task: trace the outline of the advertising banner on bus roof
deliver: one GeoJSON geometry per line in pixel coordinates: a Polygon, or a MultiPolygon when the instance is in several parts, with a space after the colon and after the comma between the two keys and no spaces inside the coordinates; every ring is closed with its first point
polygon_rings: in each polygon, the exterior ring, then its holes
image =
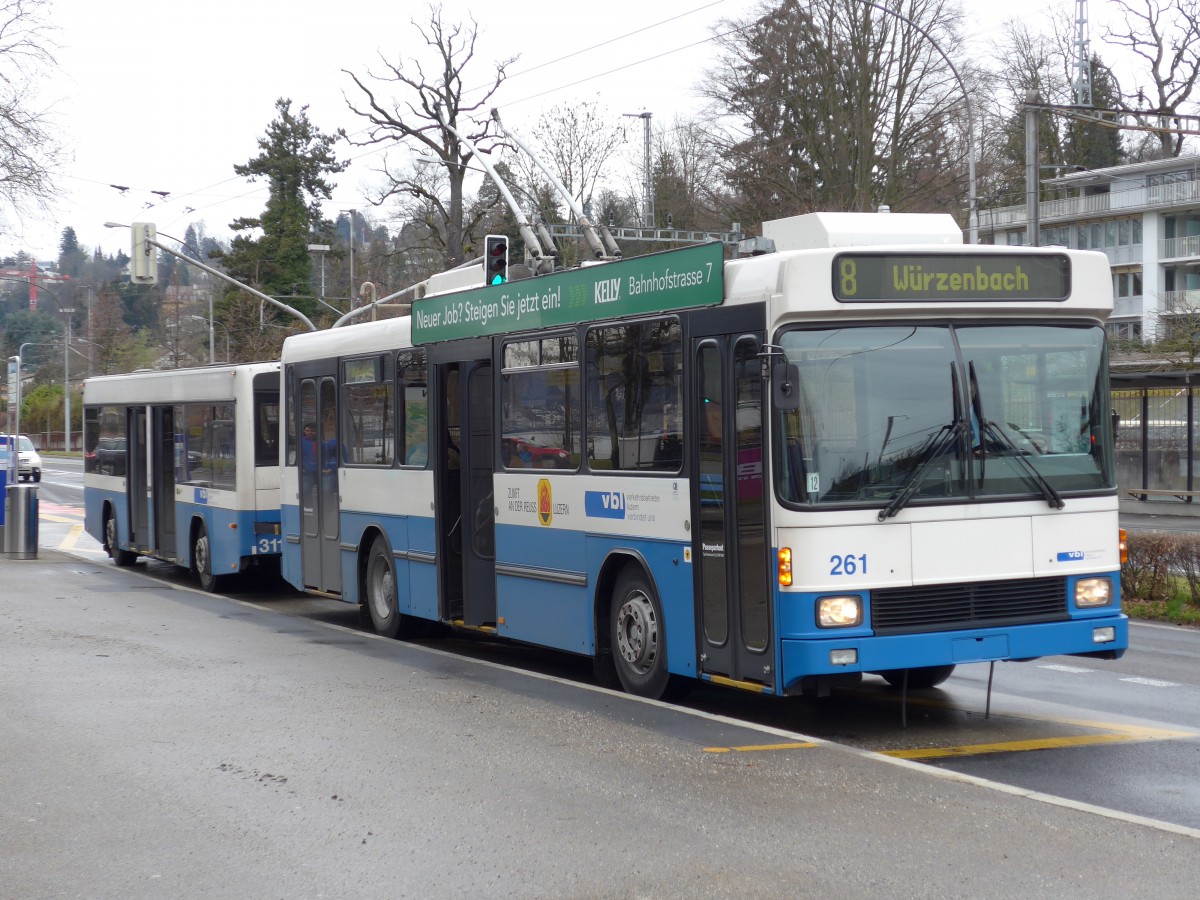
{"type": "Polygon", "coordinates": [[[412,308],[412,339],[415,344],[518,331],[535,330],[602,319],[640,315],[686,308],[720,304],[723,298],[723,249],[720,243],[710,243],[615,262],[564,271],[550,275],[471,290],[428,297],[415,302],[412,308]]]}

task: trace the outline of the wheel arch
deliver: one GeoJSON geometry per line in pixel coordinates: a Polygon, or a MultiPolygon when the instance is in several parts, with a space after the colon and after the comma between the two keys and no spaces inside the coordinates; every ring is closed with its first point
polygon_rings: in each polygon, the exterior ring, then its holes
{"type": "Polygon", "coordinates": [[[596,580],[593,598],[593,624],[595,636],[595,647],[594,656],[598,659],[607,654],[611,655],[611,644],[608,624],[613,593],[618,579],[626,568],[632,566],[639,568],[661,604],[661,596],[650,565],[640,551],[632,548],[612,548],[601,564],[596,580]]]}
{"type": "Polygon", "coordinates": [[[120,534],[120,517],[116,505],[111,499],[104,499],[101,510],[101,524],[102,534],[106,538],[105,523],[111,518],[116,524],[117,535],[119,540],[120,534]]]}
{"type": "Polygon", "coordinates": [[[186,555],[181,564],[186,568],[192,568],[195,563],[193,550],[199,533],[202,528],[209,533],[210,547],[213,539],[211,525],[202,513],[194,512],[189,519],[188,530],[188,537],[184,550],[186,555]]]}
{"type": "MultiPolygon", "coordinates": [[[[388,556],[393,558],[393,573],[395,569],[393,547],[385,529],[377,523],[372,523],[364,527],[357,540],[357,546],[354,582],[352,586],[354,591],[354,600],[360,608],[365,603],[367,571],[371,552],[376,539],[382,539],[387,550],[388,556]]],[[[346,585],[343,583],[343,596],[346,597],[346,585]]],[[[397,579],[397,599],[399,599],[399,583],[397,579]]]]}

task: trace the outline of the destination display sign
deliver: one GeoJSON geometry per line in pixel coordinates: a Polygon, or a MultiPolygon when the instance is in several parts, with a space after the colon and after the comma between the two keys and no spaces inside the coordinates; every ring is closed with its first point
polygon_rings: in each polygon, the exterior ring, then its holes
{"type": "Polygon", "coordinates": [[[977,253],[937,254],[842,253],[834,258],[832,271],[833,297],[840,302],[963,301],[1063,301],[1069,296],[1071,284],[1070,260],[1065,254],[991,254],[977,253]]]}
{"type": "Polygon", "coordinates": [[[565,271],[530,279],[424,298],[412,304],[412,343],[420,344],[443,340],[546,328],[615,317],[624,317],[718,304],[723,300],[723,249],[720,243],[710,243],[641,257],[565,271]]]}

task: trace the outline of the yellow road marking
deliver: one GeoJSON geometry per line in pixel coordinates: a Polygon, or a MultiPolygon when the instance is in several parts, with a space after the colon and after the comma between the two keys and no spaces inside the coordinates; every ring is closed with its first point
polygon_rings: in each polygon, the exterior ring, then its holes
{"type": "Polygon", "coordinates": [[[703,750],[707,753],[755,752],[812,748],[820,745],[814,742],[795,742],[793,743],[785,743],[728,747],[709,747],[703,750]]]}
{"type": "Polygon", "coordinates": [[[1198,737],[1196,732],[1171,730],[1103,723],[1088,723],[1087,727],[1108,728],[1107,733],[1100,734],[1023,740],[942,748],[923,748],[883,751],[878,751],[882,755],[903,759],[934,759],[1047,749],[1057,749],[1126,742],[1166,740],[1198,737]]]}
{"type": "Polygon", "coordinates": [[[75,549],[75,544],[82,533],[84,528],[83,524],[74,524],[67,535],[59,545],[57,549],[61,551],[70,551],[75,549]]]}
{"type": "MultiPolygon", "coordinates": [[[[1076,720],[1060,719],[1050,721],[1097,729],[1104,729],[1104,733],[1096,734],[1021,740],[940,748],[921,748],[877,751],[880,755],[909,760],[940,759],[1000,753],[1091,746],[1118,743],[1197,738],[1200,734],[1194,731],[1172,730],[1122,724],[1076,720]]],[[[771,744],[703,748],[705,753],[764,752],[813,748],[820,745],[815,742],[790,742],[771,744]]]]}
{"type": "Polygon", "coordinates": [[[71,524],[79,522],[79,516],[67,517],[44,513],[40,513],[39,518],[51,522],[63,524],[71,524]]]}

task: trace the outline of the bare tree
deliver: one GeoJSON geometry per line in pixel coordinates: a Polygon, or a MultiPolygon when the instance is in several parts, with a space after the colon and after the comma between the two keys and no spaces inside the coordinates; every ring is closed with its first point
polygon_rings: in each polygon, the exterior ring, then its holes
{"type": "Polygon", "coordinates": [[[52,136],[52,128],[47,112],[36,105],[36,85],[44,71],[55,64],[47,27],[42,13],[49,8],[49,0],[0,0],[0,225],[11,215],[34,208],[47,209],[54,192],[53,175],[61,154],[61,146],[52,136]]]}
{"type": "MultiPolygon", "coordinates": [[[[1112,5],[1118,9],[1122,20],[1121,25],[1105,27],[1103,40],[1110,45],[1124,48],[1143,61],[1150,81],[1150,96],[1146,96],[1145,85],[1139,84],[1134,92],[1120,91],[1121,108],[1135,114],[1149,125],[1170,128],[1174,117],[1190,102],[1200,74],[1200,0],[1113,0],[1112,5]]],[[[1184,135],[1161,131],[1157,133],[1158,155],[1164,158],[1179,155],[1183,150],[1184,135]]]]}
{"type": "Polygon", "coordinates": [[[440,244],[447,268],[463,262],[464,219],[463,186],[467,165],[475,156],[446,124],[464,134],[482,152],[490,152],[495,145],[487,115],[481,116],[482,124],[472,124],[471,114],[486,108],[514,59],[497,63],[491,85],[480,94],[464,89],[463,72],[474,57],[478,26],[472,18],[470,26],[444,23],[441,5],[430,6],[427,27],[411,22],[438,61],[433,74],[427,75],[420,61],[414,58],[390,64],[381,54],[382,73],[367,72],[364,78],[344,69],[363,96],[347,102],[351,111],[369,121],[364,136],[346,136],[356,146],[415,144],[445,165],[447,193],[430,190],[429,181],[410,168],[395,168],[385,159],[382,170],[386,183],[372,202],[378,205],[393,197],[408,196],[426,204],[437,213],[430,225],[430,236],[440,244]],[[393,99],[382,96],[370,82],[396,86],[406,97],[393,99]],[[471,102],[464,99],[467,92],[479,98],[471,102]]]}
{"type": "MultiPolygon", "coordinates": [[[[580,205],[591,202],[611,160],[624,141],[623,131],[617,120],[597,103],[589,101],[584,103],[557,106],[543,112],[537,121],[535,150],[580,205]]],[[[539,170],[520,153],[514,165],[523,174],[526,184],[539,184],[542,180],[539,170]]]]}
{"type": "Polygon", "coordinates": [[[684,120],[677,117],[668,128],[656,132],[654,140],[654,169],[653,173],[656,225],[681,229],[718,230],[726,226],[725,213],[730,198],[720,192],[721,161],[717,143],[713,141],[709,129],[698,122],[684,120]]]}

